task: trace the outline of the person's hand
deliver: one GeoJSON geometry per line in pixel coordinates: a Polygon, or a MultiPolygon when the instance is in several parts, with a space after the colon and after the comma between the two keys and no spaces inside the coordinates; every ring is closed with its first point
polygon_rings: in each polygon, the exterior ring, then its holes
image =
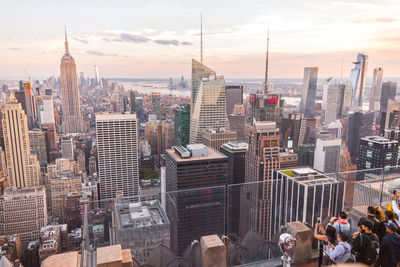
{"type": "Polygon", "coordinates": [[[335,247],[332,243],[328,243],[328,247],[332,249],[336,248],[335,247]]]}
{"type": "Polygon", "coordinates": [[[333,217],[330,219],[330,223],[333,224],[337,219],[337,217],[333,217]]]}

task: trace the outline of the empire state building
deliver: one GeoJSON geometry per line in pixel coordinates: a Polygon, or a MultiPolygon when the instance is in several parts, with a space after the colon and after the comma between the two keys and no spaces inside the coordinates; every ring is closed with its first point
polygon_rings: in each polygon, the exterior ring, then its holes
{"type": "Polygon", "coordinates": [[[62,108],[63,112],[62,121],[62,129],[64,133],[78,133],[82,132],[83,125],[80,107],[79,90],[77,75],[76,66],[75,62],[73,58],[69,53],[67,37],[66,30],[65,33],[65,53],[61,59],[60,72],[61,83],[62,97],[62,108]]]}

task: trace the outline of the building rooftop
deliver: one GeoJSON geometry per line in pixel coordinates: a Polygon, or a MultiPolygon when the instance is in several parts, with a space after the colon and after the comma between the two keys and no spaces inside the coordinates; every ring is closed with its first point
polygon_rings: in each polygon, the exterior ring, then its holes
{"type": "Polygon", "coordinates": [[[227,143],[222,145],[224,148],[233,152],[247,151],[248,149],[248,144],[246,142],[242,141],[231,141],[227,143]]]}
{"type": "Polygon", "coordinates": [[[124,113],[109,113],[103,112],[105,113],[97,113],[96,116],[96,121],[102,121],[119,120],[136,119],[136,114],[124,113]]]}
{"type": "Polygon", "coordinates": [[[373,142],[382,144],[391,143],[398,143],[398,141],[394,140],[390,140],[385,137],[381,136],[367,136],[360,139],[365,140],[369,142],[373,142]]]}
{"type": "Polygon", "coordinates": [[[121,245],[120,244],[106,247],[101,247],[97,248],[97,265],[98,265],[116,262],[122,262],[123,259],[121,245]]]}
{"type": "MultiPolygon", "coordinates": [[[[172,149],[167,149],[166,152],[167,153],[177,162],[193,161],[200,160],[219,159],[227,158],[227,157],[218,151],[210,147],[206,147],[208,151],[208,155],[202,156],[193,156],[185,158],[181,158],[179,154],[177,153],[172,149]]],[[[203,144],[193,144],[187,146],[193,146],[197,147],[204,146],[203,144]]]]}
{"type": "Polygon", "coordinates": [[[159,203],[156,199],[152,201],[147,201],[124,204],[120,203],[116,204],[116,212],[119,219],[119,228],[137,228],[146,227],[154,225],[159,225],[169,223],[167,216],[163,212],[159,203]]]}
{"type": "Polygon", "coordinates": [[[302,184],[307,185],[326,184],[335,183],[339,182],[337,180],[327,176],[325,174],[318,171],[312,168],[308,167],[303,167],[299,168],[296,168],[277,171],[293,179],[302,184]]]}
{"type": "Polygon", "coordinates": [[[62,267],[71,267],[79,266],[80,260],[80,254],[77,252],[65,252],[67,253],[58,254],[48,257],[42,262],[41,267],[55,267],[53,266],[62,267]]]}

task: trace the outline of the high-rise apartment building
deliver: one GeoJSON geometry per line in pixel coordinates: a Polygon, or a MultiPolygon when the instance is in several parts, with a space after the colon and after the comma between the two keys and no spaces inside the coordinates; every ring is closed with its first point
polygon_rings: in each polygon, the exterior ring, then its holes
{"type": "Polygon", "coordinates": [[[233,113],[234,105],[237,104],[243,104],[243,86],[241,85],[227,85],[225,86],[226,104],[226,114],[228,115],[233,113]]]}
{"type": "Polygon", "coordinates": [[[28,131],[28,125],[27,118],[22,108],[20,102],[19,104],[11,94],[11,101],[6,104],[4,108],[4,114],[2,124],[5,147],[6,160],[9,180],[9,186],[21,188],[40,185],[41,179],[40,170],[40,166],[38,161],[36,155],[31,155],[30,146],[30,141],[28,131]],[[37,169],[39,169],[39,172],[37,176],[37,169]]]}
{"type": "Polygon", "coordinates": [[[349,114],[349,119],[346,140],[348,147],[352,163],[356,165],[358,155],[360,140],[363,137],[372,135],[372,127],[374,120],[374,112],[358,112],[350,111],[349,114]]]}
{"type": "Polygon", "coordinates": [[[304,114],[307,118],[311,116],[311,118],[315,116],[315,101],[317,85],[318,69],[317,67],[306,67],[304,70],[303,87],[300,106],[300,112],[304,114]]]}
{"type": "Polygon", "coordinates": [[[368,56],[364,54],[358,53],[356,61],[352,63],[355,64],[354,68],[351,70],[350,79],[353,89],[353,98],[352,96],[353,105],[361,107],[363,103],[364,92],[365,88],[365,84],[367,76],[368,58],[368,56]]]}
{"type": "Polygon", "coordinates": [[[195,85],[198,85],[197,90],[196,100],[192,108],[190,130],[190,138],[189,142],[192,144],[202,142],[202,131],[209,128],[228,128],[228,122],[226,112],[225,82],[223,76],[210,75],[208,78],[199,78],[195,85]]]}
{"type": "Polygon", "coordinates": [[[335,173],[339,171],[339,163],[341,143],[341,139],[331,138],[323,139],[317,139],[315,151],[314,162],[313,167],[317,170],[328,174],[331,173],[335,173]]]}
{"type": "Polygon", "coordinates": [[[202,143],[207,146],[211,147],[219,151],[222,145],[231,141],[236,141],[237,139],[237,133],[235,132],[224,129],[207,129],[203,131],[202,138],[202,143]]]}
{"type": "Polygon", "coordinates": [[[16,234],[20,235],[22,247],[25,247],[30,241],[39,239],[40,235],[40,229],[48,224],[46,197],[46,192],[44,186],[37,187],[23,188],[21,189],[9,188],[5,191],[4,195],[0,196],[0,235],[16,234]]]}
{"type": "Polygon", "coordinates": [[[201,236],[225,232],[225,196],[224,192],[228,177],[228,157],[212,148],[199,144],[187,145],[187,148],[174,146],[173,149],[166,151],[166,160],[165,164],[166,170],[167,212],[171,227],[171,247],[177,254],[181,255],[194,239],[199,240],[201,236]]]}
{"type": "Polygon", "coordinates": [[[360,145],[358,154],[357,169],[360,170],[379,168],[383,168],[388,169],[392,166],[398,165],[398,151],[399,145],[397,140],[390,140],[384,137],[378,136],[367,136],[360,139],[360,145]]]}
{"type": "Polygon", "coordinates": [[[380,103],[382,91],[383,70],[383,68],[379,67],[378,67],[374,69],[372,87],[371,96],[370,94],[369,111],[371,112],[380,110],[380,103]]]}
{"type": "Polygon", "coordinates": [[[181,105],[179,108],[174,110],[174,133],[175,145],[180,146],[185,146],[190,143],[189,142],[190,130],[190,105],[181,105]]]}
{"type": "Polygon", "coordinates": [[[65,31],[65,53],[61,59],[60,72],[61,87],[62,97],[62,109],[63,113],[62,122],[62,128],[64,133],[77,133],[82,132],[83,125],[81,112],[80,107],[80,98],[78,81],[75,61],[69,53],[67,36],[65,31]]]}
{"type": "Polygon", "coordinates": [[[133,196],[138,194],[139,188],[138,142],[137,119],[135,114],[123,114],[116,113],[112,114],[96,114],[96,129],[98,156],[98,174],[100,185],[100,199],[114,198],[118,192],[122,192],[124,196],[133,196]]]}
{"type": "Polygon", "coordinates": [[[43,124],[55,124],[54,109],[54,107],[53,96],[49,96],[45,95],[47,96],[43,96],[42,103],[43,101],[43,108],[40,112],[40,123],[43,124]]]}
{"type": "Polygon", "coordinates": [[[160,111],[161,103],[161,97],[160,93],[156,92],[152,92],[151,96],[152,102],[152,111],[157,117],[157,119],[160,119],[160,115],[161,115],[160,111]]]}
{"type": "Polygon", "coordinates": [[[248,150],[246,154],[246,169],[245,182],[254,184],[251,186],[246,186],[242,188],[241,197],[241,211],[240,236],[244,237],[250,229],[254,229],[264,236],[267,240],[271,240],[273,234],[271,226],[271,206],[270,197],[272,176],[273,170],[280,168],[279,154],[280,150],[280,142],[279,129],[276,128],[276,122],[255,121],[249,131],[249,139],[248,150]]]}

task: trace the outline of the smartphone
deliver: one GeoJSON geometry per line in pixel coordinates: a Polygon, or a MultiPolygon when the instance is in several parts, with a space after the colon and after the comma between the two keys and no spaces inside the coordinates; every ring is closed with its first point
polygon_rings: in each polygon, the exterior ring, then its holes
{"type": "Polygon", "coordinates": [[[320,223],[321,222],[319,217],[318,219],[317,217],[317,223],[320,223]]]}

